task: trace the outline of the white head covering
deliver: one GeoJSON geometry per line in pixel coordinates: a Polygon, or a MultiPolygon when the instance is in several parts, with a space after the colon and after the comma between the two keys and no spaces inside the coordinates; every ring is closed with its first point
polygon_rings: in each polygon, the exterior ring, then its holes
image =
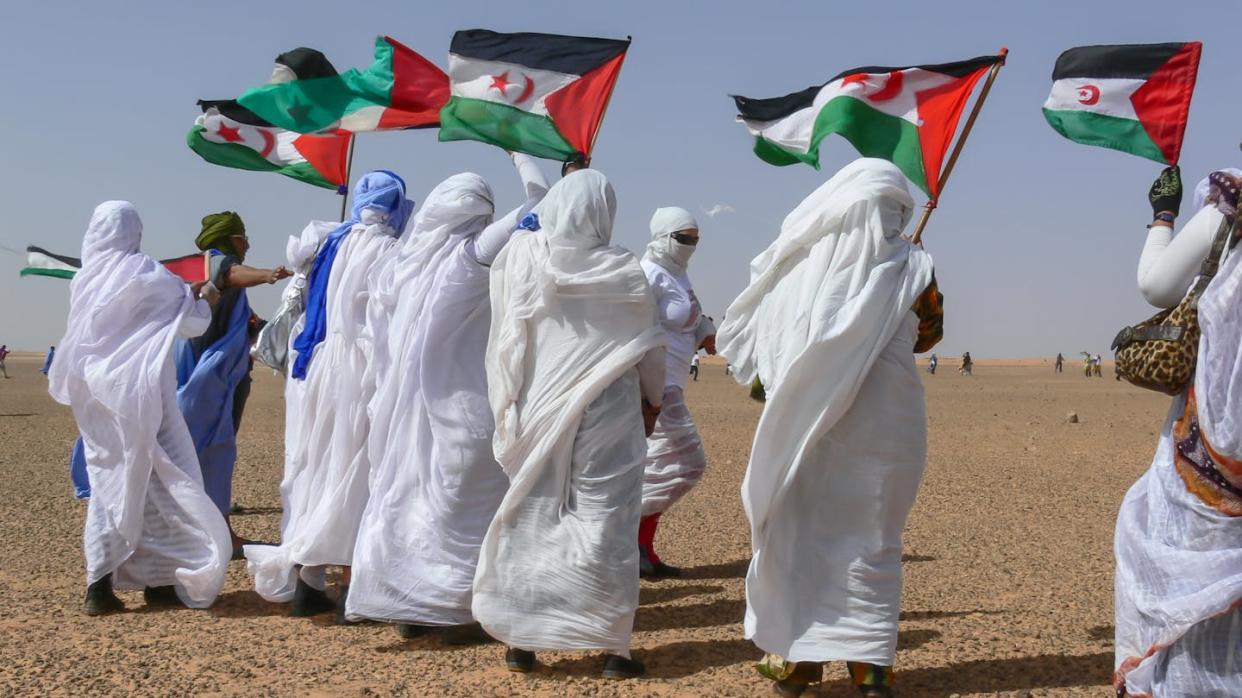
{"type": "Polygon", "coordinates": [[[185,283],[152,258],[139,252],[142,224],[135,207],[124,201],[107,201],[96,207],[83,241],[82,267],[73,278],[66,332],[58,344],[61,348],[49,374],[49,391],[53,398],[65,405],[94,398],[118,414],[145,421],[153,430],[158,428],[162,413],[159,401],[159,378],[181,317],[195,303],[185,283]]]}
{"type": "MultiPolygon", "coordinates": [[[[1198,311],[1202,332],[1195,376],[1195,391],[1200,425],[1208,442],[1217,454],[1234,461],[1242,461],[1242,255],[1236,247],[1230,254],[1199,300],[1198,311]]],[[[1242,472],[1233,472],[1234,477],[1242,476],[1242,472]]]]}
{"type": "Polygon", "coordinates": [[[672,239],[671,234],[678,232],[699,227],[692,214],[685,209],[678,207],[663,207],[656,210],[650,222],[651,240],[648,244],[645,256],[671,272],[684,274],[690,258],[697,246],[683,244],[672,239]]]}

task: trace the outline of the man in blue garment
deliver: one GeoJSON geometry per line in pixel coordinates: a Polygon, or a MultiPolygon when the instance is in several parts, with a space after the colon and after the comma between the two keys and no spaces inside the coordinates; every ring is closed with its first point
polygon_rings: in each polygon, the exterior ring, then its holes
{"type": "MultiPolygon", "coordinates": [[[[250,372],[253,362],[248,353],[258,324],[248,304],[245,289],[262,284],[272,284],[291,275],[283,265],[269,270],[243,264],[249,245],[242,219],[234,212],[226,211],[205,216],[196,243],[199,249],[208,252],[208,279],[219,291],[219,299],[213,307],[211,325],[200,337],[179,340],[175,352],[178,377],[178,402],[191,433],[199,459],[206,491],[228,522],[231,510],[233,473],[237,455],[236,437],[251,384],[250,372]]],[[[234,559],[241,559],[241,546],[248,543],[234,532],[230,524],[234,559]]]]}

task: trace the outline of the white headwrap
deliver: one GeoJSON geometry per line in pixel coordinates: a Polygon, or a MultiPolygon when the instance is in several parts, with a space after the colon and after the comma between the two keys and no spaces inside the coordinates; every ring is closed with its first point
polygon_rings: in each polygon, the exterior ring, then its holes
{"type": "Polygon", "coordinates": [[[677,207],[663,207],[656,210],[650,222],[651,240],[648,244],[645,256],[671,272],[685,274],[689,260],[696,248],[673,240],[671,234],[699,227],[692,214],[685,209],[677,207]]]}
{"type": "MultiPolygon", "coordinates": [[[[1211,189],[1211,183],[1208,177],[1204,177],[1195,187],[1194,192],[1192,213],[1197,212],[1207,204],[1207,198],[1211,189]]],[[[1242,169],[1234,168],[1223,168],[1219,171],[1228,173],[1236,177],[1242,177],[1242,169]]]]}

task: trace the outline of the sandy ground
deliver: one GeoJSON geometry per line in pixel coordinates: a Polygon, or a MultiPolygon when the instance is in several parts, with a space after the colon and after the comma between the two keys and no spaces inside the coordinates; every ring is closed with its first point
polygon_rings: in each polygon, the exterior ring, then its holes
{"type": "MultiPolygon", "coordinates": [[[[85,506],[73,498],[65,467],[74,431],[71,414],[48,398],[39,356],[9,358],[10,380],[0,379],[0,539],[4,551],[0,574],[0,695],[188,695],[192,694],[466,696],[551,695],[636,696],[763,696],[770,689],[751,667],[761,653],[742,638],[743,584],[750,543],[738,492],[759,408],[712,363],[686,392],[705,439],[710,465],[702,485],[666,516],[658,545],[667,561],[687,567],[684,580],[644,583],[634,639],[635,654],[648,665],[648,678],[618,684],[595,679],[600,660],[583,654],[540,654],[544,666],[528,678],[506,673],[500,645],[452,649],[431,638],[403,642],[391,627],[375,624],[347,627],[285,617],[283,607],[263,602],[252,590],[242,562],[232,563],[225,591],[211,610],[146,610],[139,593],[121,593],[131,612],[93,620],[80,612],[84,581],[80,534],[85,506]]],[[[1108,379],[1086,379],[1073,361],[1059,377],[1041,362],[978,362],[974,378],[959,377],[947,359],[938,375],[927,378],[931,460],[906,534],[905,580],[897,684],[902,696],[993,695],[1107,695],[1112,666],[1112,533],[1117,507],[1127,487],[1147,468],[1168,400],[1108,379]]],[[[259,368],[241,439],[235,499],[247,509],[233,518],[238,531],[272,541],[278,536],[282,425],[280,379],[259,368]]],[[[854,696],[842,666],[829,669],[821,696],[854,696]]]]}

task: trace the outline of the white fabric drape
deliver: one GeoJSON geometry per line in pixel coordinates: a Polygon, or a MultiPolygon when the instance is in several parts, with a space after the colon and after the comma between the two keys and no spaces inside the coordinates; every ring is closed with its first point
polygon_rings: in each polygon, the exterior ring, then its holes
{"type": "Polygon", "coordinates": [[[139,252],[141,221],[129,202],[109,201],[96,208],[83,243],[82,267],[72,282],[69,317],[57,358],[49,373],[49,391],[55,400],[72,407],[83,440],[92,492],[88,507],[84,540],[88,585],[113,572],[116,588],[173,585],[181,601],[192,608],[210,606],[223,585],[231,547],[226,523],[204,490],[195,448],[176,401],[176,377],[170,349],[176,336],[196,336],[206,330],[211,314],[206,301],[193,299],[186,284],[153,259],[139,252]]]}
{"type": "Polygon", "coordinates": [[[287,457],[282,485],[283,517],[281,546],[249,545],[245,549],[250,574],[255,578],[256,591],[268,601],[291,601],[296,583],[295,566],[350,565],[361,514],[367,502],[370,465],[366,446],[369,429],[367,406],[376,386],[366,381],[372,349],[365,337],[370,277],[376,264],[393,250],[398,232],[388,225],[386,215],[367,208],[342,242],[330,273],[327,298],[327,336],[318,347],[301,392],[297,427],[286,434],[287,457]]]}
{"type": "Polygon", "coordinates": [[[767,401],[757,429],[743,489],[743,501],[751,524],[753,557],[747,577],[746,636],[763,649],[795,661],[853,660],[890,665],[894,654],[900,590],[900,534],[922,471],[926,446],[922,391],[912,354],[917,322],[909,308],[932,279],[932,259],[900,236],[913,208],[905,179],[891,162],[861,158],[841,170],[787,215],[777,239],[751,263],[751,283],[729,307],[717,343],[743,385],[759,376],[767,389],[767,401]]]}
{"type": "Polygon", "coordinates": [[[644,465],[642,504],[642,516],[648,516],[666,511],[689,492],[701,479],[708,463],[699,432],[686,405],[682,388],[670,385],[665,389],[663,406],[652,435],[648,437],[644,465]]]}
{"type": "MultiPolygon", "coordinates": [[[[347,607],[347,616],[433,625],[455,625],[471,622],[471,594],[479,546],[509,483],[491,451],[492,417],[488,404],[484,357],[491,315],[487,268],[475,257],[471,246],[492,221],[494,208],[492,190],[480,176],[466,172],[449,178],[432,190],[415,219],[395,268],[400,290],[388,338],[396,368],[382,381],[372,404],[373,422],[386,425],[371,434],[373,466],[370,498],[360,528],[347,607]]],[[[508,235],[543,193],[543,186],[535,188],[536,197],[500,221],[508,235]]]]}
{"type": "Polygon", "coordinates": [[[485,536],[474,583],[473,615],[492,636],[510,645],[530,649],[601,649],[627,656],[638,593],[637,531],[641,493],[641,463],[645,445],[640,408],[640,361],[657,368],[641,381],[642,395],[654,390],[653,403],[660,400],[664,340],[647,281],[632,254],[609,246],[616,201],[607,180],[595,170],[581,170],[556,183],[538,209],[542,230],[515,237],[494,262],[491,278],[492,322],[486,356],[489,399],[496,423],[493,451],[512,482],[485,536]]]}
{"type": "MultiPolygon", "coordinates": [[[[1175,399],[1168,414],[1151,467],[1127,492],[1119,513],[1115,538],[1116,677],[1132,695],[1242,696],[1242,517],[1223,514],[1190,491],[1175,466],[1173,426],[1185,413],[1186,396],[1175,399]]],[[[1242,478],[1242,335],[1242,254],[1230,253],[1197,305],[1202,333],[1194,383],[1198,424],[1217,455],[1222,474],[1236,487],[1242,478]]],[[[1211,243],[1200,242],[1200,259],[1211,243]]]]}

